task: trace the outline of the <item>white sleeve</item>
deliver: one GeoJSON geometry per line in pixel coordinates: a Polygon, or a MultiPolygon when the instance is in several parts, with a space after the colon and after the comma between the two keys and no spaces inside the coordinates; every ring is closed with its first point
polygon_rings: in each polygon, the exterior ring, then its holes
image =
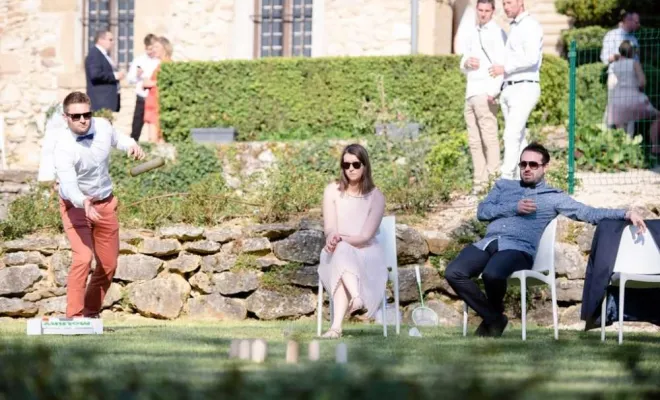
{"type": "Polygon", "coordinates": [[[515,57],[508,57],[504,65],[505,72],[509,75],[513,73],[531,68],[537,64],[541,58],[543,35],[542,27],[537,23],[531,23],[526,27],[527,28],[519,32],[525,36],[523,39],[522,52],[516,52],[515,57]]]}
{"type": "Polygon", "coordinates": [[[612,55],[618,53],[618,45],[614,36],[614,31],[610,31],[604,36],[603,43],[601,53],[601,61],[605,64],[610,64],[609,57],[612,55]]]}
{"type": "Polygon", "coordinates": [[[42,143],[39,168],[37,181],[51,181],[55,180],[55,173],[54,154],[57,143],[57,133],[53,128],[49,127],[50,123],[48,123],[46,129],[45,135],[42,143]]]}
{"type": "Polygon", "coordinates": [[[57,145],[55,151],[56,156],[54,158],[55,170],[56,176],[60,184],[60,189],[64,197],[68,199],[78,208],[84,208],[84,201],[86,197],[79,188],[77,176],[75,169],[75,159],[72,151],[64,146],[57,145]]]}
{"type": "MultiPolygon", "coordinates": [[[[499,29],[499,36],[492,42],[494,43],[493,47],[494,51],[493,58],[493,64],[499,65],[503,64],[506,57],[505,53],[506,51],[506,33],[501,29],[499,29]]],[[[492,85],[489,89],[488,94],[493,97],[497,97],[501,90],[503,79],[503,75],[500,75],[493,79],[492,85]]]]}
{"type": "Polygon", "coordinates": [[[116,130],[112,125],[112,147],[116,148],[122,151],[127,151],[133,146],[137,144],[134,139],[127,135],[122,134],[116,131],[116,130]]]}
{"type": "Polygon", "coordinates": [[[127,79],[130,84],[136,84],[137,82],[143,80],[137,76],[137,68],[139,63],[142,59],[142,57],[138,57],[131,62],[129,69],[127,73],[127,79]]]}
{"type": "Polygon", "coordinates": [[[463,48],[463,54],[460,60],[460,65],[459,65],[461,72],[465,73],[466,75],[469,70],[465,67],[465,63],[470,56],[471,58],[473,49],[472,48],[473,38],[474,32],[472,32],[472,34],[467,36],[469,37],[465,40],[465,44],[463,48]]]}

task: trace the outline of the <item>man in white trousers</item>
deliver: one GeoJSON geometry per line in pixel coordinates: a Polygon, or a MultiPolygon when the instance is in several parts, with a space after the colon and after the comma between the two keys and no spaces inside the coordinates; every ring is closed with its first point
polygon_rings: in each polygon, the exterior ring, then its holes
{"type": "Polygon", "coordinates": [[[505,179],[518,179],[519,175],[517,163],[522,150],[528,144],[525,135],[527,119],[538,102],[541,93],[540,84],[540,69],[542,61],[543,32],[540,23],[525,10],[524,0],[503,0],[503,7],[507,17],[512,19],[506,45],[504,65],[492,65],[489,70],[492,77],[503,75],[503,83],[500,102],[505,121],[504,138],[504,156],[501,168],[501,177],[505,179]]]}
{"type": "Polygon", "coordinates": [[[489,76],[489,68],[494,64],[499,65],[504,64],[506,36],[504,32],[492,18],[495,8],[495,0],[477,0],[476,8],[477,14],[477,23],[469,33],[469,39],[466,43],[465,50],[460,62],[461,71],[467,75],[466,98],[464,115],[468,131],[468,142],[473,163],[473,190],[475,194],[479,193],[487,187],[490,178],[499,172],[500,162],[500,151],[497,116],[498,107],[495,99],[499,96],[502,84],[502,76],[493,77],[489,76]]]}

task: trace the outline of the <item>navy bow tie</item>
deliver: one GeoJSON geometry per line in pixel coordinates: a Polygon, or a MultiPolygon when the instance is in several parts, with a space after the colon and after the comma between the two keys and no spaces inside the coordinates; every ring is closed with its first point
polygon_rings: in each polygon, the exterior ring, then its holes
{"type": "Polygon", "coordinates": [[[85,135],[81,136],[78,136],[76,139],[77,142],[80,142],[88,139],[92,140],[94,136],[94,134],[92,133],[90,134],[85,135]]]}

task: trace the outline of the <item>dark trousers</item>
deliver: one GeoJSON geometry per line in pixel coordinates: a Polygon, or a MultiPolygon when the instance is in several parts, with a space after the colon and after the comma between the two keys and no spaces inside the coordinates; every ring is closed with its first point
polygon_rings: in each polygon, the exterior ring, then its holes
{"type": "Polygon", "coordinates": [[[134,114],[133,118],[132,127],[131,137],[137,142],[139,139],[144,123],[145,99],[139,96],[136,96],[136,101],[134,114]]]}
{"type": "Polygon", "coordinates": [[[445,272],[445,277],[458,296],[462,299],[488,324],[496,320],[503,314],[504,308],[503,302],[507,287],[507,279],[512,273],[520,270],[531,269],[533,265],[533,257],[526,252],[515,250],[508,250],[498,251],[497,239],[489,244],[485,250],[481,250],[475,246],[471,245],[462,250],[456,259],[450,263],[445,272]],[[482,274],[486,294],[480,290],[478,284],[471,279],[482,274]]]}

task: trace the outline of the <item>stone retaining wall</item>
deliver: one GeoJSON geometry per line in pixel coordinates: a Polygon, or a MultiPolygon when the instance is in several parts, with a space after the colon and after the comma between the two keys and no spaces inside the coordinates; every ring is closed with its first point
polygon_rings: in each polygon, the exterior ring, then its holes
{"type": "Polygon", "coordinates": [[[29,182],[36,180],[36,173],[27,171],[13,170],[8,170],[4,171],[0,171],[0,220],[6,219],[8,206],[14,200],[21,195],[29,192],[31,188],[29,182]]]}
{"type": "MultiPolygon", "coordinates": [[[[186,317],[240,320],[250,318],[266,320],[311,316],[316,312],[317,267],[324,240],[321,221],[305,219],[295,223],[260,225],[230,225],[206,228],[183,225],[164,227],[157,230],[122,230],[119,262],[116,274],[104,303],[104,313],[137,313],[148,317],[171,319],[186,317]]],[[[66,278],[71,259],[70,247],[64,235],[54,236],[33,236],[4,243],[0,266],[0,316],[27,317],[65,313],[66,300],[66,278]]],[[[423,289],[427,296],[427,305],[437,311],[444,325],[456,325],[460,323],[462,305],[443,277],[444,265],[440,262],[439,268],[432,266],[429,257],[444,252],[450,242],[448,233],[440,231],[417,230],[397,223],[397,242],[402,310],[406,319],[418,300],[413,266],[421,265],[423,289]]],[[[583,250],[588,250],[594,227],[561,220],[558,235],[569,243],[558,243],[556,249],[557,286],[562,325],[573,325],[579,322],[579,303],[581,299],[586,258],[583,250]]],[[[529,318],[542,325],[552,324],[548,289],[534,293],[529,318]]],[[[515,317],[515,304],[509,315],[515,317]]]]}

